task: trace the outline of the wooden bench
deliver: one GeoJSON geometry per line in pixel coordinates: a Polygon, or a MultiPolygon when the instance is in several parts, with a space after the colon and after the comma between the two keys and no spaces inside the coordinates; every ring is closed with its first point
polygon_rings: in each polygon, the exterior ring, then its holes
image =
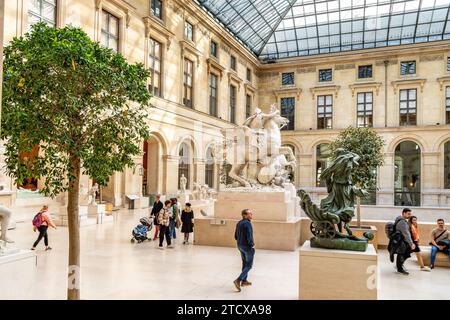
{"type": "MultiPolygon", "coordinates": [[[[443,252],[438,252],[436,257],[435,266],[436,267],[450,267],[450,259],[449,259],[447,254],[443,252]]],[[[431,247],[432,246],[422,246],[420,247],[423,259],[425,265],[428,266],[430,265],[431,247]]]]}

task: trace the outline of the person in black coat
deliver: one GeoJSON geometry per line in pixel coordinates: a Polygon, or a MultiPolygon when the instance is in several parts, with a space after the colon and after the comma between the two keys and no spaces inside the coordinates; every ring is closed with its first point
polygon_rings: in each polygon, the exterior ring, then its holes
{"type": "Polygon", "coordinates": [[[181,232],[184,233],[184,240],[183,244],[188,244],[189,242],[189,234],[193,232],[194,222],[193,223],[194,215],[194,214],[191,208],[191,204],[190,203],[186,203],[185,208],[182,212],[181,217],[182,227],[181,232]]]}
{"type": "Polygon", "coordinates": [[[158,237],[160,226],[158,220],[158,216],[164,205],[163,204],[160,200],[160,195],[156,195],[155,197],[155,201],[152,208],[150,216],[151,217],[154,219],[155,233],[153,240],[156,240],[158,237]]]}

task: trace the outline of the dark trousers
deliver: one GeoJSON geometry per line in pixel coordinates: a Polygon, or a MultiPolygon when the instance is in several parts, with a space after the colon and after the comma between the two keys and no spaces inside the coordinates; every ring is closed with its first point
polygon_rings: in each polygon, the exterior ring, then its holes
{"type": "Polygon", "coordinates": [[[396,263],[397,271],[399,271],[399,272],[404,270],[403,265],[406,259],[404,256],[405,255],[397,254],[396,263]]]}
{"type": "Polygon", "coordinates": [[[47,232],[48,226],[45,225],[41,225],[38,229],[39,233],[39,235],[36,241],[34,242],[33,247],[37,247],[38,243],[40,242],[42,238],[44,238],[44,242],[45,246],[48,246],[48,236],[47,232]]]}
{"type": "Polygon", "coordinates": [[[167,245],[171,245],[171,240],[169,226],[160,225],[159,244],[160,248],[161,247],[163,246],[164,238],[165,236],[166,238],[167,245]]]}
{"type": "Polygon", "coordinates": [[[238,278],[241,282],[247,280],[248,273],[252,267],[254,258],[255,250],[254,248],[239,246],[238,247],[239,252],[240,250],[242,261],[242,271],[238,278]]]}

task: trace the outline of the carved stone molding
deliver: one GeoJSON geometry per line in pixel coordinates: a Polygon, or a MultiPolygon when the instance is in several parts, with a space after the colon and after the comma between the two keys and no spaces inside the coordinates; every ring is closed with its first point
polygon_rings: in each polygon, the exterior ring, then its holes
{"type": "Polygon", "coordinates": [[[272,90],[276,100],[278,101],[281,96],[290,95],[295,95],[297,100],[299,100],[302,92],[302,90],[301,88],[293,87],[283,87],[281,88],[272,90]]]}
{"type": "Polygon", "coordinates": [[[443,58],[445,57],[441,54],[435,55],[429,54],[431,55],[426,55],[420,56],[420,61],[422,62],[433,61],[437,61],[445,59],[443,58]]]}
{"type": "Polygon", "coordinates": [[[355,68],[355,64],[351,63],[346,63],[348,64],[338,64],[335,66],[335,70],[342,70],[353,69],[355,68]]]}
{"type": "Polygon", "coordinates": [[[240,79],[234,71],[229,71],[228,74],[228,82],[229,86],[232,82],[234,82],[238,85],[238,89],[240,92],[240,88],[242,83],[242,79],[240,79]]]}
{"type": "Polygon", "coordinates": [[[200,57],[202,56],[201,52],[197,49],[195,48],[194,44],[189,41],[185,40],[180,40],[181,54],[182,58],[183,56],[184,58],[185,52],[188,52],[195,56],[197,61],[197,67],[199,66],[200,62],[200,57]]]}
{"type": "Polygon", "coordinates": [[[441,77],[436,79],[439,83],[440,87],[440,91],[442,91],[444,86],[444,85],[449,84],[450,84],[450,76],[443,76],[445,77],[441,77]]]}
{"type": "Polygon", "coordinates": [[[426,82],[426,79],[402,79],[400,80],[395,80],[391,82],[392,85],[394,89],[394,94],[397,94],[399,87],[400,86],[405,84],[406,85],[410,86],[419,85],[420,87],[420,91],[423,92],[424,83],[426,82]]]}
{"type": "Polygon", "coordinates": [[[250,92],[254,94],[255,94],[257,90],[247,79],[244,84],[244,87],[246,92],[250,92]]]}
{"type": "Polygon", "coordinates": [[[209,74],[211,70],[215,70],[219,73],[220,77],[220,79],[222,79],[224,71],[225,71],[225,67],[223,67],[215,58],[211,58],[211,57],[207,59],[208,72],[209,74]]]}
{"type": "Polygon", "coordinates": [[[371,89],[375,89],[376,95],[378,95],[380,87],[381,87],[382,83],[380,82],[366,82],[362,83],[356,83],[349,85],[349,87],[352,91],[352,96],[354,96],[355,92],[355,90],[360,89],[366,89],[364,88],[371,89]]]}
{"type": "Polygon", "coordinates": [[[304,73],[315,73],[316,71],[316,67],[304,67],[302,68],[297,68],[296,72],[301,74],[304,73]]]}
{"type": "Polygon", "coordinates": [[[318,86],[310,88],[310,92],[312,93],[312,97],[314,101],[316,93],[325,92],[333,92],[333,93],[336,99],[338,96],[338,92],[340,88],[340,86],[334,85],[326,85],[322,86],[318,86]]]}
{"type": "MultiPolygon", "coordinates": [[[[114,5],[125,13],[125,24],[128,29],[131,20],[131,16],[130,12],[135,10],[136,8],[127,2],[126,1],[114,0],[108,0],[108,2],[114,5]]],[[[100,10],[103,6],[104,1],[106,0],[95,0],[95,6],[96,10],[100,10]]]]}
{"type": "Polygon", "coordinates": [[[172,38],[176,35],[173,33],[163,25],[156,18],[151,16],[143,17],[143,21],[145,26],[145,36],[146,38],[150,38],[154,30],[158,35],[162,35],[166,40],[166,49],[167,51],[170,47],[172,38]]]}

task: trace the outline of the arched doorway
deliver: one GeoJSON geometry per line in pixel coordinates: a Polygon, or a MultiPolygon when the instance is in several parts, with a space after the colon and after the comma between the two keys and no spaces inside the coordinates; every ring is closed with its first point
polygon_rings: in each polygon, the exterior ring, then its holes
{"type": "Polygon", "coordinates": [[[331,148],[330,144],[326,143],[323,143],[316,146],[316,170],[315,174],[316,180],[316,187],[326,187],[325,182],[320,179],[321,174],[329,165],[330,161],[329,159],[331,155],[331,148]]]}
{"type": "Polygon", "coordinates": [[[143,156],[143,162],[144,172],[142,182],[142,191],[143,195],[158,194],[164,192],[163,182],[164,172],[164,166],[162,157],[163,151],[163,145],[159,137],[153,134],[147,139],[149,140],[144,141],[143,148],[144,153],[143,156]]]}
{"type": "Polygon", "coordinates": [[[420,206],[421,194],[420,178],[421,176],[421,150],[418,144],[412,141],[403,141],[397,145],[395,152],[394,175],[394,204],[397,206],[420,206]]]}
{"type": "Polygon", "coordinates": [[[450,141],[447,141],[444,146],[444,188],[446,189],[450,189],[450,141]]]}
{"type": "Polygon", "coordinates": [[[214,172],[215,168],[214,162],[213,151],[213,147],[209,146],[206,152],[205,174],[205,182],[210,188],[214,188],[215,186],[215,176],[214,172]]]}
{"type": "Polygon", "coordinates": [[[186,189],[190,189],[190,174],[191,154],[189,146],[187,143],[183,142],[180,146],[179,148],[179,152],[178,179],[178,189],[181,189],[180,182],[180,178],[181,178],[183,174],[185,176],[187,180],[186,189]]]}
{"type": "MultiPolygon", "coordinates": [[[[295,170],[292,166],[288,165],[290,166],[286,166],[287,176],[289,179],[291,183],[295,183],[295,170]]],[[[284,144],[281,146],[286,147],[287,147],[291,149],[295,158],[295,147],[292,145],[288,144],[284,144]]],[[[293,159],[286,159],[289,161],[295,160],[293,159]]]]}

